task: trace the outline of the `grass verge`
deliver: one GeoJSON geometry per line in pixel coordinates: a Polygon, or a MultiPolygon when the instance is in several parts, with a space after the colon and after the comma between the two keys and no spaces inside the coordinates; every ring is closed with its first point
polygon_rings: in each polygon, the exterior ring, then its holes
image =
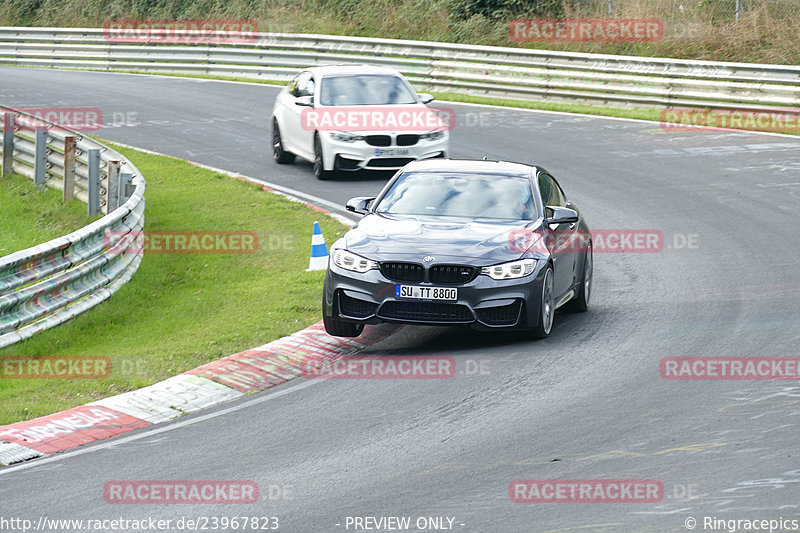
{"type": "Polygon", "coordinates": [[[205,363],[265,343],[298,330],[318,320],[323,271],[307,273],[313,221],[318,220],[329,244],[347,230],[343,225],[308,208],[252,185],[169,157],[157,156],[114,146],[137,166],[147,179],[145,231],[220,230],[256,231],[259,244],[255,253],[237,254],[146,254],[135,276],[106,302],[60,326],[0,350],[0,356],[109,356],[112,364],[111,376],[103,379],[71,380],[35,379],[0,379],[0,425],[37,417],[108,396],[143,387],[205,363]]]}
{"type": "MultiPolygon", "coordinates": [[[[550,103],[527,100],[505,99],[490,97],[475,96],[466,94],[449,92],[434,92],[426,91],[434,95],[437,100],[521,108],[587,114],[602,116],[629,118],[658,121],[660,111],[656,109],[630,109],[583,105],[550,103]]],[[[110,72],[141,75],[155,75],[168,77],[215,80],[278,86],[288,85],[286,81],[237,77],[230,77],[199,74],[180,74],[123,70],[111,70],[103,72],[110,72]]],[[[66,69],[71,70],[86,71],[86,69],[66,69]]],[[[418,90],[426,90],[423,88],[417,87],[418,90]]]]}
{"type": "Polygon", "coordinates": [[[571,104],[565,104],[538,102],[534,101],[475,96],[449,92],[447,93],[433,93],[438,100],[508,107],[593,115],[622,118],[640,119],[644,120],[659,121],[660,110],[654,109],[630,109],[594,106],[571,104]]]}
{"type": "MultiPolygon", "coordinates": [[[[624,108],[558,103],[540,102],[533,100],[524,100],[479,96],[449,92],[430,92],[440,101],[468,103],[506,107],[580,114],[661,122],[664,109],[656,108],[624,108]]],[[[787,113],[786,108],[775,108],[774,113],[766,109],[763,113],[753,112],[748,114],[747,107],[743,106],[743,115],[735,128],[731,127],[729,131],[750,131],[799,135],[795,113],[787,113]],[[768,127],[760,130],[758,126],[759,115],[763,115],[767,120],[768,127]],[[780,125],[785,125],[783,129],[770,126],[773,114],[780,125]]],[[[713,128],[724,127],[728,124],[732,124],[731,117],[712,113],[704,114],[712,110],[698,108],[685,115],[675,124],[667,123],[667,127],[673,128],[674,132],[697,131],[697,127],[706,126],[713,128]],[[693,127],[685,129],[681,125],[693,127]]],[[[285,81],[203,75],[186,75],[162,73],[150,73],[131,71],[108,71],[132,74],[219,80],[279,86],[287,85],[285,81]]],[[[423,87],[417,87],[418,90],[427,90],[423,87]]],[[[728,112],[736,112],[735,108],[728,112]]]]}
{"type": "Polygon", "coordinates": [[[100,217],[88,218],[86,205],[75,199],[65,204],[61,202],[62,192],[54,189],[37,190],[30,179],[20,175],[13,174],[0,180],[0,257],[25,249],[72,232],[100,217]]]}

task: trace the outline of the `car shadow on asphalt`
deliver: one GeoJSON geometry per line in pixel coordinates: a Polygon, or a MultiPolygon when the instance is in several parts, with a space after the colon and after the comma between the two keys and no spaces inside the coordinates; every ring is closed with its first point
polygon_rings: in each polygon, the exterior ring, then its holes
{"type": "Polygon", "coordinates": [[[580,328],[581,316],[573,313],[557,312],[555,324],[549,338],[540,340],[534,339],[522,332],[507,330],[480,331],[465,327],[404,326],[399,332],[361,352],[362,355],[383,355],[432,354],[441,353],[452,354],[459,351],[469,352],[482,349],[493,349],[505,347],[513,347],[517,350],[520,346],[529,345],[534,352],[552,349],[554,344],[569,343],[569,338],[577,334],[576,328],[580,328]]]}
{"type": "MultiPolygon", "coordinates": [[[[358,171],[338,171],[334,177],[326,181],[330,183],[335,183],[336,181],[351,182],[372,182],[381,180],[386,181],[395,174],[395,170],[380,171],[374,170],[360,170],[358,171]]],[[[296,164],[300,167],[307,168],[309,173],[313,175],[313,164],[303,161],[298,161],[296,164]]]]}

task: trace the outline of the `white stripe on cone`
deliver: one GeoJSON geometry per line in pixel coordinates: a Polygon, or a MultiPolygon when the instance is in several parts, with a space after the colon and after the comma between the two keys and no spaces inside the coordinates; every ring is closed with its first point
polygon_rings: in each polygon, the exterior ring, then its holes
{"type": "Polygon", "coordinates": [[[327,268],[329,255],[325,241],[319,224],[316,220],[314,223],[312,237],[312,247],[310,257],[309,266],[306,272],[322,270],[326,270],[327,268]],[[323,245],[325,251],[324,255],[319,255],[315,256],[313,247],[323,245]]]}

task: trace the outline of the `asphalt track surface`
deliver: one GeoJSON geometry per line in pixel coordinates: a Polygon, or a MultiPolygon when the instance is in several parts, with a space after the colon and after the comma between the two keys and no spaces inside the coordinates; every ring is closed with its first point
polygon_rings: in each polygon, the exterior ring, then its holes
{"type": "MultiPolygon", "coordinates": [[[[588,314],[558,314],[551,338],[524,342],[512,336],[410,326],[366,351],[378,355],[447,355],[456,358],[458,372],[452,379],[295,381],[211,411],[68,453],[0,471],[0,516],[29,518],[164,518],[211,516],[278,516],[283,532],[346,531],[347,516],[452,517],[452,530],[469,532],[618,531],[688,531],[683,522],[692,516],[702,532],[704,516],[722,519],[800,518],[800,386],[797,381],[673,381],[660,378],[658,361],[667,356],[797,356],[800,343],[800,288],[799,271],[800,139],[732,132],[668,132],[651,123],[456,105],[459,122],[452,133],[452,156],[496,158],[538,163],[551,170],[594,228],[658,229],[664,233],[664,249],[657,253],[595,254],[595,290],[588,314]],[[259,503],[248,505],[114,505],[103,502],[103,486],[108,480],[254,480],[263,490],[259,503]],[[507,493],[514,479],[658,479],[664,484],[664,498],[658,503],[513,503],[507,493]],[[290,496],[269,499],[269,485],[291,489],[290,496]]],[[[338,202],[379,191],[386,177],[360,176],[334,182],[316,182],[307,163],[281,167],[271,162],[268,124],[275,87],[128,75],[0,68],[0,103],[17,106],[97,106],[107,121],[130,121],[98,131],[102,137],[264,179],[338,202]]]]}

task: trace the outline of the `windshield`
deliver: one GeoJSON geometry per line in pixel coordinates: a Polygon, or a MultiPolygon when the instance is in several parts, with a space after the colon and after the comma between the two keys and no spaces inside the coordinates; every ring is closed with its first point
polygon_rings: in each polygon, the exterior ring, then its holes
{"type": "Polygon", "coordinates": [[[411,215],[442,216],[520,220],[529,220],[534,216],[535,206],[531,192],[530,180],[526,177],[489,175],[465,173],[436,173],[414,172],[401,175],[383,197],[375,209],[376,213],[411,215]]]}
{"type": "Polygon", "coordinates": [[[376,105],[413,104],[417,102],[416,98],[412,91],[403,81],[400,77],[392,75],[356,75],[350,76],[323,77],[320,88],[320,104],[326,106],[376,105]]]}

